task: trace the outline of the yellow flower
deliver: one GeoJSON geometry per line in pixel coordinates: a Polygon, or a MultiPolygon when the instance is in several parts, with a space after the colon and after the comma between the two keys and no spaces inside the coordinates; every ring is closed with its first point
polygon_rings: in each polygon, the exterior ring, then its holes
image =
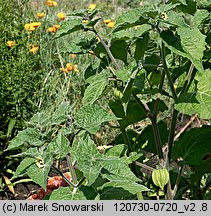
{"type": "Polygon", "coordinates": [[[48,28],[47,31],[48,32],[54,33],[57,32],[57,31],[60,27],[60,25],[55,25],[53,26],[48,28]]]}
{"type": "Polygon", "coordinates": [[[30,23],[25,24],[25,26],[24,26],[27,31],[33,31],[41,25],[41,22],[34,22],[30,23]]]}
{"type": "Polygon", "coordinates": [[[107,26],[112,29],[114,26],[115,24],[116,23],[112,21],[108,23],[107,26]]]}
{"type": "Polygon", "coordinates": [[[32,46],[30,50],[28,51],[31,52],[33,54],[34,54],[39,50],[39,46],[35,45],[30,45],[32,46]]]}
{"type": "Polygon", "coordinates": [[[58,20],[59,21],[61,21],[65,19],[66,17],[67,16],[63,13],[61,12],[57,14],[58,20]]]}
{"type": "Polygon", "coordinates": [[[83,24],[87,24],[88,22],[88,20],[87,19],[83,19],[82,22],[83,24]]]}
{"type": "Polygon", "coordinates": [[[105,24],[108,24],[113,21],[109,19],[106,19],[103,21],[105,24]]]}
{"type": "Polygon", "coordinates": [[[93,3],[89,5],[88,8],[90,11],[94,10],[96,8],[96,4],[93,3]]]}
{"type": "Polygon", "coordinates": [[[16,45],[17,44],[13,41],[7,41],[7,43],[6,43],[8,47],[12,48],[12,47],[16,45]]]}
{"type": "Polygon", "coordinates": [[[46,15],[47,14],[38,12],[37,15],[38,18],[42,18],[46,16],[46,15]]]}
{"type": "Polygon", "coordinates": [[[52,0],[47,0],[45,3],[46,5],[50,7],[55,6],[57,6],[57,2],[52,0]]]}
{"type": "Polygon", "coordinates": [[[160,18],[166,20],[167,20],[168,17],[166,13],[160,13],[160,18]]]}
{"type": "Polygon", "coordinates": [[[72,58],[76,58],[78,56],[75,54],[70,54],[69,57],[72,58]]]}

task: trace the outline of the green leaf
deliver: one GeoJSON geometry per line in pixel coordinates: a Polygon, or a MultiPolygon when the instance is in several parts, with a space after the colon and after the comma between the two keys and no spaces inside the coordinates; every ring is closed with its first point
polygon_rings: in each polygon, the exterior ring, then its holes
{"type": "Polygon", "coordinates": [[[51,167],[53,163],[53,159],[51,155],[50,154],[46,154],[44,158],[43,157],[44,162],[44,166],[40,168],[36,165],[36,159],[34,159],[34,163],[27,169],[27,173],[30,178],[37,184],[39,184],[42,188],[46,190],[47,178],[50,171],[51,167]]]}
{"type": "Polygon", "coordinates": [[[206,36],[202,34],[199,30],[200,29],[195,28],[193,29],[185,27],[179,27],[177,30],[177,32],[181,39],[181,44],[184,51],[188,54],[188,58],[191,60],[194,65],[200,72],[203,71],[202,61],[203,55],[203,51],[204,53],[206,43],[205,40],[206,36]]]}
{"type": "MultiPolygon", "coordinates": [[[[179,103],[180,101],[175,105],[175,108],[179,111],[186,114],[191,115],[195,113],[198,113],[200,117],[201,118],[206,119],[210,119],[211,117],[211,90],[210,86],[211,80],[211,71],[209,70],[207,70],[207,71],[198,75],[197,80],[198,80],[197,89],[198,89],[196,93],[194,91],[191,96],[185,103],[179,103]]],[[[178,101],[180,99],[179,97],[178,101]]]]}
{"type": "Polygon", "coordinates": [[[70,145],[68,140],[63,134],[60,130],[59,132],[55,139],[50,142],[47,147],[46,152],[49,152],[49,154],[54,155],[55,159],[64,159],[69,152],[70,150],[70,145]]]}
{"type": "Polygon", "coordinates": [[[99,130],[102,123],[118,119],[113,115],[111,114],[101,107],[97,105],[88,105],[83,107],[75,113],[75,119],[76,123],[79,127],[83,128],[89,132],[89,133],[94,134],[99,130]]]}
{"type": "Polygon", "coordinates": [[[83,193],[79,188],[75,193],[70,190],[70,188],[66,187],[59,187],[58,189],[54,190],[53,191],[50,196],[49,199],[50,200],[86,200],[86,198],[83,193]]]}
{"type": "Polygon", "coordinates": [[[106,157],[101,163],[104,169],[102,171],[102,177],[107,179],[111,181],[129,181],[136,182],[141,180],[139,179],[138,179],[130,169],[128,165],[124,159],[124,157],[122,158],[110,157],[106,157]]]}
{"type": "Polygon", "coordinates": [[[194,27],[198,27],[204,19],[208,17],[210,13],[206,10],[197,10],[194,16],[193,21],[194,27]]]}
{"type": "Polygon", "coordinates": [[[101,166],[98,159],[101,157],[103,157],[99,153],[96,147],[96,146],[89,136],[84,137],[86,138],[79,138],[79,140],[75,141],[74,141],[72,149],[74,156],[78,163],[78,166],[79,170],[83,172],[84,176],[88,181],[88,185],[89,185],[93,184],[99,175],[100,172],[102,167],[101,166]]]}
{"type": "Polygon", "coordinates": [[[175,159],[178,158],[182,158],[184,163],[190,165],[194,165],[192,166],[198,165],[203,162],[202,160],[205,155],[210,154],[211,154],[211,147],[210,143],[211,137],[211,127],[209,126],[204,126],[200,128],[194,128],[189,131],[183,133],[180,138],[175,144],[173,150],[173,155],[175,159]]]}
{"type": "Polygon", "coordinates": [[[122,100],[124,103],[127,103],[130,99],[132,92],[132,91],[134,80],[132,77],[127,83],[123,91],[123,95],[122,100]]]}
{"type": "MultiPolygon", "coordinates": [[[[103,196],[105,196],[109,189],[109,193],[111,193],[115,192],[116,189],[122,189],[129,192],[129,193],[133,194],[137,194],[139,192],[146,191],[150,190],[148,188],[144,186],[134,182],[126,181],[127,182],[123,181],[113,181],[106,183],[99,189],[102,190],[103,196]]],[[[115,196],[114,193],[113,196],[115,196]]],[[[107,195],[108,197],[108,194],[107,195]]]]}
{"type": "Polygon", "coordinates": [[[44,127],[48,125],[49,123],[49,119],[50,119],[49,115],[44,112],[39,112],[35,114],[33,114],[35,115],[31,118],[29,123],[33,126],[42,127],[44,127]]]}
{"type": "Polygon", "coordinates": [[[83,105],[92,105],[95,101],[99,99],[99,98],[102,94],[105,88],[106,88],[107,82],[106,76],[103,74],[98,74],[96,75],[95,76],[93,82],[86,88],[83,99],[82,100],[83,105]]]}
{"type": "MultiPolygon", "coordinates": [[[[153,134],[153,130],[151,125],[150,125],[146,127],[145,127],[139,136],[137,140],[139,144],[136,148],[140,148],[141,145],[143,149],[143,150],[156,154],[157,154],[157,151],[155,142],[153,134]]],[[[158,124],[158,128],[160,133],[161,139],[161,143],[164,145],[168,140],[168,132],[166,123],[165,123],[161,121],[158,124]]]]}
{"type": "Polygon", "coordinates": [[[135,60],[138,61],[145,56],[144,55],[144,54],[148,47],[149,39],[150,39],[149,37],[149,33],[147,33],[143,35],[144,36],[136,40],[136,47],[134,55],[135,60]]]}
{"type": "Polygon", "coordinates": [[[118,144],[120,145],[116,145],[111,148],[107,149],[105,153],[106,156],[110,156],[119,157],[126,151],[127,147],[125,144],[118,144]]]}
{"type": "Polygon", "coordinates": [[[110,49],[114,57],[114,58],[122,60],[127,66],[127,51],[128,45],[125,40],[115,40],[111,42],[111,44],[110,49]]]}
{"type": "Polygon", "coordinates": [[[137,38],[150,31],[151,30],[151,26],[148,24],[142,24],[144,25],[139,25],[135,26],[132,28],[125,29],[114,33],[111,35],[113,40],[114,39],[116,40],[119,39],[126,40],[128,39],[137,38]]]}
{"type": "Polygon", "coordinates": [[[137,9],[133,9],[123,13],[120,15],[116,22],[115,27],[113,30],[113,33],[116,32],[132,27],[139,25],[145,24],[148,23],[149,17],[154,17],[157,15],[157,11],[151,8],[141,8],[137,9]]]}
{"type": "Polygon", "coordinates": [[[27,143],[33,146],[40,146],[44,144],[45,143],[41,140],[40,139],[40,135],[37,129],[33,128],[27,128],[24,130],[19,132],[15,138],[10,142],[8,148],[5,150],[9,150],[13,149],[18,148],[24,144],[27,143]]]}
{"type": "Polygon", "coordinates": [[[17,119],[15,118],[11,118],[8,125],[7,134],[6,136],[8,137],[11,136],[12,131],[16,123],[17,119]]]}
{"type": "Polygon", "coordinates": [[[14,179],[21,176],[27,175],[27,170],[31,165],[35,163],[35,159],[33,158],[24,158],[18,166],[12,178],[13,179],[14,179]]]}
{"type": "Polygon", "coordinates": [[[83,29],[84,28],[82,24],[81,19],[69,19],[71,20],[64,21],[60,28],[58,30],[55,36],[55,38],[58,38],[71,33],[75,31],[78,31],[83,29]]]}

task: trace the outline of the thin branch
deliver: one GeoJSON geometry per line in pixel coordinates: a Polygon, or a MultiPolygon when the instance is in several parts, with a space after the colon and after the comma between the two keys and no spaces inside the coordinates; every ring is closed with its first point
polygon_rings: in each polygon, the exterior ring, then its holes
{"type": "Polygon", "coordinates": [[[134,164],[138,166],[148,170],[152,172],[155,170],[155,169],[145,164],[135,161],[133,161],[133,165],[134,164]]]}
{"type": "Polygon", "coordinates": [[[61,178],[65,178],[64,179],[68,184],[74,188],[76,187],[63,173],[56,167],[53,165],[52,164],[52,168],[61,176],[63,177],[61,178]]]}
{"type": "Polygon", "coordinates": [[[198,116],[196,113],[195,115],[191,117],[190,121],[188,121],[182,129],[178,132],[174,138],[174,141],[178,139],[180,136],[189,126],[197,117],[198,116]]]}
{"type": "Polygon", "coordinates": [[[187,87],[191,77],[194,67],[195,66],[191,63],[188,73],[183,86],[180,94],[181,95],[186,92],[187,87]]]}
{"type": "Polygon", "coordinates": [[[177,177],[175,185],[173,190],[172,193],[173,199],[175,196],[177,191],[180,181],[183,168],[183,167],[184,166],[180,167],[179,173],[177,177]]]}
{"type": "Polygon", "coordinates": [[[106,50],[106,52],[107,52],[109,57],[114,64],[116,69],[117,70],[121,69],[120,68],[116,60],[111,52],[109,47],[105,42],[103,39],[95,29],[93,28],[92,30],[100,40],[100,41],[106,50]]]}

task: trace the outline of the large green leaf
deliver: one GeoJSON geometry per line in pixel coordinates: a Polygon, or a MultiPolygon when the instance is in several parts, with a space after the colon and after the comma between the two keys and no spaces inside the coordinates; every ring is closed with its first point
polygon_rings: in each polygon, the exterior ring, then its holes
{"type": "Polygon", "coordinates": [[[101,157],[96,147],[96,146],[89,136],[84,137],[86,138],[79,137],[79,140],[75,140],[73,144],[72,151],[77,162],[79,170],[82,171],[88,182],[88,185],[90,185],[95,182],[95,181],[99,175],[100,172],[102,167],[101,166],[98,159],[101,157]]]}
{"type": "Polygon", "coordinates": [[[98,74],[100,75],[95,75],[94,78],[93,82],[86,88],[83,99],[82,100],[83,105],[92,105],[102,94],[105,88],[106,88],[107,82],[106,76],[103,74],[98,74]]]}
{"type": "Polygon", "coordinates": [[[8,148],[5,150],[9,150],[13,149],[18,148],[24,144],[28,143],[29,144],[33,146],[40,146],[44,144],[44,142],[40,139],[40,135],[37,129],[33,128],[27,128],[24,130],[19,132],[17,136],[10,142],[8,148]]]}
{"type": "Polygon", "coordinates": [[[27,174],[35,183],[40,185],[42,188],[46,190],[47,178],[50,171],[51,167],[53,163],[53,159],[51,155],[49,154],[47,154],[43,157],[44,163],[42,167],[38,167],[36,163],[38,162],[36,161],[38,160],[34,159],[34,163],[29,166],[27,170],[27,174]]]}
{"type": "Polygon", "coordinates": [[[55,38],[58,38],[71,33],[75,31],[81,30],[85,27],[83,27],[81,19],[71,19],[69,20],[63,22],[63,23],[57,32],[55,36],[55,38]]]}
{"type": "Polygon", "coordinates": [[[122,196],[128,196],[127,192],[128,192],[132,194],[137,194],[138,192],[147,191],[148,191],[148,188],[144,186],[134,182],[126,181],[113,181],[106,183],[100,188],[101,192],[101,198],[108,199],[109,196],[111,200],[112,199],[117,199],[121,197],[122,196]],[[120,194],[115,194],[118,192],[120,194]],[[114,198],[111,198],[112,197],[114,198]]]}
{"type": "Polygon", "coordinates": [[[47,148],[46,151],[55,156],[55,159],[61,159],[65,158],[68,153],[69,153],[70,149],[70,145],[68,140],[63,134],[60,130],[57,136],[56,136],[54,140],[53,140],[49,143],[47,148]]]}
{"type": "Polygon", "coordinates": [[[102,171],[102,177],[107,179],[111,181],[129,181],[136,182],[141,180],[139,179],[138,179],[130,169],[128,165],[124,159],[124,156],[123,158],[111,157],[107,157],[101,163],[104,169],[102,171]]]}
{"type": "Polygon", "coordinates": [[[180,36],[181,42],[182,47],[184,51],[188,54],[188,58],[191,60],[194,65],[199,71],[203,71],[202,61],[203,53],[205,49],[205,40],[206,36],[201,33],[198,28],[193,28],[193,29],[185,27],[179,27],[177,30],[178,35],[180,36]]]}
{"type": "Polygon", "coordinates": [[[204,19],[208,17],[210,13],[206,10],[197,10],[195,14],[193,19],[193,23],[195,27],[198,27],[204,19]]]}
{"type": "Polygon", "coordinates": [[[158,12],[151,8],[149,8],[145,7],[147,8],[143,8],[133,9],[128,11],[121,14],[117,20],[116,24],[115,25],[115,29],[114,27],[113,32],[117,32],[125,29],[139,25],[145,24],[148,22],[149,18],[150,17],[154,17],[156,16],[158,12]]]}
{"type": "MultiPolygon", "coordinates": [[[[49,198],[49,200],[86,200],[86,198],[83,193],[79,188],[75,193],[70,190],[70,188],[66,187],[61,187],[57,189],[52,192],[49,198]]],[[[73,209],[72,210],[73,212],[73,209]]]]}
{"type": "Polygon", "coordinates": [[[114,58],[122,60],[127,66],[127,53],[128,53],[127,51],[128,45],[126,41],[124,40],[115,40],[111,42],[111,44],[110,49],[114,57],[114,58]]]}
{"type": "Polygon", "coordinates": [[[118,119],[113,115],[111,114],[101,107],[93,104],[94,105],[88,105],[83,107],[75,113],[75,119],[76,123],[79,127],[83,128],[92,134],[94,134],[99,130],[102,123],[118,119]]]}
{"type": "MultiPolygon", "coordinates": [[[[206,119],[210,119],[211,117],[211,90],[210,86],[211,80],[211,71],[209,70],[207,70],[207,71],[198,75],[197,80],[198,80],[197,89],[198,89],[196,93],[194,92],[190,95],[189,93],[189,97],[187,101],[184,101],[184,97],[182,103],[180,103],[180,101],[175,105],[176,109],[183,113],[190,115],[195,114],[193,113],[198,113],[201,118],[206,119]]],[[[178,100],[180,99],[179,97],[178,100]]]]}
{"type": "Polygon", "coordinates": [[[210,154],[211,154],[211,147],[210,143],[211,137],[211,127],[209,126],[204,126],[200,128],[194,128],[189,131],[182,134],[180,138],[176,143],[175,141],[175,145],[173,149],[173,155],[175,159],[178,158],[182,158],[185,164],[192,165],[198,165],[203,162],[202,160],[205,155],[210,154]]]}

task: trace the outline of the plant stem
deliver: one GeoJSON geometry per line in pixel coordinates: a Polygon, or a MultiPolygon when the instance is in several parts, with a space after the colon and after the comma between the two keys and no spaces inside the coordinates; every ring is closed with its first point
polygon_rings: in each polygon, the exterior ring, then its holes
{"type": "Polygon", "coordinates": [[[125,143],[128,147],[129,152],[132,152],[132,146],[127,133],[125,129],[123,129],[121,130],[123,138],[125,143]]]}
{"type": "Polygon", "coordinates": [[[163,42],[162,41],[161,52],[161,57],[163,65],[164,71],[167,76],[167,77],[169,84],[172,94],[174,100],[178,99],[177,98],[177,95],[175,91],[172,79],[168,68],[167,65],[165,57],[165,46],[163,42]]]}
{"type": "Polygon", "coordinates": [[[76,187],[63,173],[56,167],[53,165],[52,164],[52,168],[61,176],[62,176],[67,183],[74,188],[76,187]]]}
{"type": "Polygon", "coordinates": [[[92,30],[100,40],[100,41],[106,50],[107,53],[109,57],[115,66],[116,70],[119,70],[120,68],[118,64],[111,51],[110,50],[109,46],[107,45],[101,36],[102,35],[98,35],[100,34],[93,28],[92,30]]]}
{"type": "Polygon", "coordinates": [[[174,139],[176,126],[177,118],[179,112],[175,109],[173,109],[172,117],[171,122],[169,134],[168,141],[168,161],[170,164],[171,160],[172,148],[174,143],[174,139]]]}
{"type": "Polygon", "coordinates": [[[176,194],[180,181],[183,168],[183,166],[181,166],[179,172],[178,176],[177,177],[175,185],[172,193],[173,197],[174,198],[176,194]]]}

